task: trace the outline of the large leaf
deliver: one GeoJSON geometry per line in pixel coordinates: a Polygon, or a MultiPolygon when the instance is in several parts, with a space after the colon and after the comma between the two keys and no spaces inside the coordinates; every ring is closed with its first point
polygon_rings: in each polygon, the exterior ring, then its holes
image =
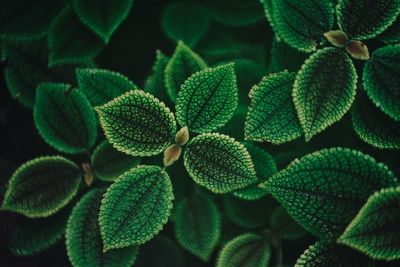
{"type": "Polygon", "coordinates": [[[372,1],[368,0],[359,0],[355,1],[343,0],[339,0],[336,10],[337,19],[340,29],[344,31],[351,39],[368,39],[373,38],[384,31],[386,29],[395,21],[397,16],[400,12],[400,0],[376,0],[372,1]]]}
{"type": "Polygon", "coordinates": [[[153,95],[165,103],[170,100],[166,90],[164,75],[165,69],[168,63],[170,58],[163,53],[158,49],[156,52],[156,58],[151,70],[149,77],[145,80],[144,85],[144,91],[145,91],[153,95]]]}
{"type": "Polygon", "coordinates": [[[306,231],[292,219],[283,207],[279,206],[275,208],[270,217],[270,223],[271,231],[274,235],[279,237],[283,239],[294,240],[300,238],[306,234],[306,231]]]}
{"type": "Polygon", "coordinates": [[[179,93],[176,108],[176,114],[178,122],[183,126],[188,126],[189,130],[195,132],[200,133],[212,131],[226,124],[233,114],[236,108],[238,100],[238,92],[235,73],[233,64],[227,64],[214,68],[208,69],[198,72],[185,81],[179,93]]]}
{"type": "Polygon", "coordinates": [[[175,225],[175,235],[180,245],[204,261],[208,260],[219,240],[221,228],[221,216],[215,203],[212,198],[198,190],[190,197],[179,202],[176,207],[174,219],[175,225]]]}
{"type": "Polygon", "coordinates": [[[384,164],[378,163],[369,156],[354,150],[339,148],[321,150],[294,161],[289,166],[272,177],[262,185],[283,205],[294,219],[307,230],[313,234],[325,239],[334,238],[341,234],[347,225],[372,193],[383,188],[399,185],[397,178],[384,164]]]}
{"type": "Polygon", "coordinates": [[[72,162],[60,156],[51,156],[47,157],[40,157],[27,162],[19,167],[15,172],[11,178],[2,204],[2,209],[16,212],[32,218],[37,217],[47,217],[55,213],[67,204],[74,197],[78,190],[81,180],[81,170],[72,162]]]}
{"type": "Polygon", "coordinates": [[[390,260],[400,259],[400,234],[399,230],[400,224],[400,187],[384,189],[375,193],[371,196],[338,240],[338,242],[349,246],[362,252],[375,259],[390,260]]]}
{"type": "Polygon", "coordinates": [[[143,244],[151,239],[161,230],[168,219],[172,205],[173,196],[171,183],[168,174],[160,168],[155,166],[139,166],[125,173],[112,185],[108,189],[102,201],[99,220],[100,224],[101,234],[104,244],[103,252],[111,249],[143,244]]]}
{"type": "Polygon", "coordinates": [[[136,259],[138,250],[137,247],[132,246],[114,250],[103,253],[103,242],[101,238],[98,218],[99,216],[101,201],[104,191],[101,189],[94,189],[84,195],[74,208],[69,218],[66,233],[66,245],[67,251],[71,264],[75,267],[95,267],[99,266],[110,267],[128,267],[132,266],[136,259]]]}
{"type": "Polygon", "coordinates": [[[400,44],[396,45],[388,46],[375,50],[372,54],[371,58],[364,67],[363,78],[364,87],[368,95],[374,103],[377,106],[385,113],[395,120],[400,122],[400,86],[399,88],[400,80],[400,44]]]}
{"type": "Polygon", "coordinates": [[[378,36],[379,40],[385,43],[392,44],[399,43],[400,41],[400,16],[398,16],[395,22],[386,30],[380,35],[378,36]]]}
{"type": "Polygon", "coordinates": [[[293,95],[293,99],[301,125],[304,131],[306,141],[310,140],[313,136],[322,131],[332,124],[340,120],[350,108],[356,93],[357,74],[351,59],[342,51],[336,48],[324,48],[316,52],[307,60],[298,73],[294,84],[293,95]]]}
{"type": "MultiPolygon", "coordinates": [[[[270,61],[269,70],[271,73],[280,72],[286,70],[290,72],[297,72],[301,67],[306,59],[308,54],[299,51],[291,47],[284,42],[279,40],[275,37],[272,43],[272,46],[270,52],[270,61]]],[[[265,2],[271,1],[270,0],[266,0],[265,2]]]]}
{"type": "Polygon", "coordinates": [[[187,145],[184,155],[184,165],[195,182],[205,187],[215,193],[226,193],[246,186],[255,182],[256,178],[255,170],[249,153],[243,145],[228,136],[215,133],[210,133],[206,134],[202,134],[192,139],[187,145]]]}
{"type": "Polygon", "coordinates": [[[161,102],[150,94],[140,90],[132,90],[102,106],[95,108],[100,117],[101,125],[107,138],[116,149],[125,153],[135,156],[145,156],[156,155],[164,151],[174,139],[176,130],[176,123],[173,113],[161,102]]]}
{"type": "Polygon", "coordinates": [[[97,121],[95,112],[86,98],[78,89],[72,89],[68,84],[43,83],[38,87],[36,101],[34,109],[34,117],[35,125],[44,140],[50,145],[59,151],[70,154],[76,154],[88,152],[95,143],[97,136],[97,121]]]}
{"type": "Polygon", "coordinates": [[[266,141],[276,144],[284,143],[295,139],[301,136],[303,132],[292,99],[293,84],[295,79],[295,74],[284,71],[279,73],[270,75],[263,78],[259,84],[253,87],[249,94],[251,100],[251,104],[247,115],[245,127],[245,139],[259,142],[266,141]]]}

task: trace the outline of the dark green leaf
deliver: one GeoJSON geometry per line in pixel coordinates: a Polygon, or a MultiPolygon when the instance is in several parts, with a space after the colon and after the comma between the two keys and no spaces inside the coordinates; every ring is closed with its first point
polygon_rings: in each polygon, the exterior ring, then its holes
{"type": "Polygon", "coordinates": [[[283,207],[279,206],[279,207],[275,208],[271,215],[270,220],[270,225],[272,233],[284,239],[293,240],[300,238],[306,234],[306,231],[292,219],[283,207]]]}
{"type": "Polygon", "coordinates": [[[398,17],[394,23],[381,34],[378,36],[379,40],[385,43],[392,44],[399,43],[400,41],[400,16],[398,16],[398,17]]]}
{"type": "MultiPolygon", "coordinates": [[[[307,58],[307,54],[299,51],[291,47],[282,41],[278,41],[276,37],[275,37],[272,43],[272,47],[270,53],[270,61],[269,70],[271,73],[280,72],[286,70],[290,72],[296,72],[300,69],[304,62],[307,58]]],[[[265,1],[267,2],[271,0],[265,1]]]]}
{"type": "Polygon", "coordinates": [[[165,84],[164,73],[166,67],[169,61],[169,57],[168,57],[158,49],[156,52],[156,58],[151,70],[150,76],[145,80],[144,85],[144,91],[145,91],[153,95],[165,103],[169,100],[165,84]]]}

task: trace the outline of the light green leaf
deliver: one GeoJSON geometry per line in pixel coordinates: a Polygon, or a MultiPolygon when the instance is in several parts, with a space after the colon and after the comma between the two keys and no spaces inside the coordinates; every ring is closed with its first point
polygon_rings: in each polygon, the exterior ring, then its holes
{"type": "Polygon", "coordinates": [[[75,267],[95,267],[99,266],[110,267],[131,267],[136,260],[138,249],[133,246],[114,250],[103,253],[103,242],[101,238],[99,224],[98,220],[102,196],[103,196],[104,190],[100,189],[94,189],[84,195],[74,208],[69,218],[66,233],[66,245],[67,251],[71,264],[75,267]]]}
{"type": "Polygon", "coordinates": [[[295,139],[301,136],[303,132],[292,99],[293,84],[295,79],[295,74],[284,71],[279,73],[270,75],[263,78],[260,83],[252,88],[249,94],[251,100],[251,104],[246,118],[245,131],[245,139],[260,142],[267,141],[276,144],[281,144],[295,139]]]}
{"type": "Polygon", "coordinates": [[[246,233],[239,236],[228,242],[223,248],[218,257],[216,267],[267,267],[271,256],[271,249],[268,241],[259,235],[250,233],[246,233]]]}
{"type": "Polygon", "coordinates": [[[279,207],[275,208],[271,215],[270,220],[270,225],[272,233],[277,236],[284,239],[290,240],[294,240],[303,237],[306,233],[306,231],[292,219],[283,207],[279,206],[279,207]]]}
{"type": "Polygon", "coordinates": [[[127,154],[134,156],[147,156],[156,155],[164,151],[171,143],[174,139],[176,130],[176,123],[173,113],[161,102],[150,94],[140,90],[132,90],[102,106],[96,108],[100,118],[101,125],[109,142],[118,150],[127,154]]]}
{"type": "Polygon", "coordinates": [[[399,181],[387,167],[381,163],[377,163],[373,158],[360,152],[343,148],[332,148],[322,150],[309,154],[298,160],[293,161],[287,168],[279,172],[261,186],[267,190],[284,206],[289,214],[301,225],[312,234],[324,239],[336,238],[342,232],[371,194],[380,189],[399,185],[399,181]]]}
{"type": "Polygon", "coordinates": [[[79,188],[82,174],[80,169],[71,161],[59,156],[50,156],[48,157],[40,157],[29,161],[20,166],[14,173],[10,180],[2,205],[2,210],[8,210],[19,213],[31,218],[40,217],[47,217],[55,213],[67,204],[76,194],[79,188]]]}
{"type": "Polygon", "coordinates": [[[181,41],[179,41],[173,55],[166,66],[164,75],[165,79],[165,86],[167,90],[168,96],[170,97],[171,101],[175,103],[182,85],[189,76],[207,67],[206,62],[181,41]]]}
{"type": "Polygon", "coordinates": [[[178,122],[183,126],[188,126],[189,130],[198,133],[202,133],[212,131],[225,125],[232,116],[237,106],[238,98],[238,92],[236,78],[233,64],[226,64],[215,68],[211,68],[196,73],[186,80],[181,89],[178,96],[176,108],[176,114],[178,122]]]}
{"type": "Polygon", "coordinates": [[[392,44],[399,43],[400,41],[400,16],[398,16],[395,22],[389,27],[381,34],[378,37],[379,40],[385,43],[392,44]]]}
{"type": "Polygon", "coordinates": [[[221,215],[219,212],[217,207],[212,198],[198,190],[191,196],[182,200],[177,204],[174,218],[175,228],[175,236],[180,245],[190,252],[204,261],[208,261],[213,251],[219,240],[221,228],[221,215]]]}
{"type": "Polygon", "coordinates": [[[255,170],[249,153],[243,145],[228,136],[215,133],[209,133],[207,134],[202,134],[192,139],[187,145],[184,155],[184,164],[189,174],[196,183],[205,187],[215,193],[226,193],[246,186],[255,182],[256,178],[255,170]]]}
{"type": "Polygon", "coordinates": [[[156,58],[151,70],[150,76],[145,80],[144,85],[144,91],[145,91],[153,95],[165,103],[166,103],[170,100],[168,96],[166,87],[165,85],[164,72],[170,58],[163,54],[159,49],[156,52],[156,58]]]}
{"type": "Polygon", "coordinates": [[[101,234],[104,244],[103,252],[111,249],[143,244],[153,238],[163,227],[167,222],[172,206],[173,195],[172,190],[172,186],[167,173],[159,167],[153,166],[139,166],[125,173],[112,185],[108,189],[102,201],[99,220],[100,224],[101,234]]]}
{"type": "Polygon", "coordinates": [[[391,260],[400,259],[400,242],[399,244],[400,234],[399,230],[400,222],[400,187],[394,188],[384,189],[373,194],[348,226],[344,233],[339,237],[338,242],[349,246],[366,254],[371,258],[390,261],[391,260]]]}
{"type": "Polygon", "coordinates": [[[304,131],[306,141],[308,141],[314,136],[342,118],[350,108],[356,93],[357,74],[351,59],[342,50],[335,48],[324,48],[313,54],[304,64],[296,77],[293,90],[293,99],[301,125],[304,131]]]}
{"type": "Polygon", "coordinates": [[[83,153],[89,151],[96,141],[97,135],[97,121],[95,113],[85,96],[76,89],[72,89],[70,85],[65,84],[47,83],[43,83],[37,89],[37,95],[34,110],[34,117],[35,125],[43,139],[54,148],[64,153],[73,154],[83,153]]]}
{"type": "MultiPolygon", "coordinates": [[[[304,62],[307,58],[307,54],[299,51],[291,47],[282,41],[278,41],[276,37],[275,37],[272,43],[272,46],[270,52],[270,62],[269,69],[270,73],[274,73],[279,72],[286,70],[290,72],[295,72],[299,71],[304,62]]],[[[267,0],[264,2],[268,2],[271,0],[267,0]]]]}

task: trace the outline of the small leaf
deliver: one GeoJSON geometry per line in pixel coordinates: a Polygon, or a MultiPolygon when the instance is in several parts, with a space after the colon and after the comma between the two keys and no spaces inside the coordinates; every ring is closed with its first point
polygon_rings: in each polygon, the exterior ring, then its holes
{"type": "Polygon", "coordinates": [[[400,80],[400,44],[396,45],[391,45],[377,49],[373,52],[370,60],[365,65],[363,73],[363,81],[364,87],[368,95],[376,106],[380,108],[385,113],[396,121],[400,121],[400,86],[399,88],[400,80]]]}
{"type": "Polygon", "coordinates": [[[170,100],[168,96],[167,91],[165,84],[164,73],[166,67],[169,61],[169,57],[168,57],[158,49],[156,52],[156,58],[154,63],[152,67],[150,76],[145,80],[144,85],[144,91],[145,91],[153,95],[165,103],[166,103],[170,100]]]}
{"type": "Polygon", "coordinates": [[[204,70],[196,73],[186,80],[181,89],[178,96],[176,108],[176,114],[178,122],[183,126],[187,126],[190,131],[201,133],[212,131],[225,125],[232,116],[236,108],[238,100],[238,92],[236,78],[233,64],[227,64],[218,67],[204,70]]]}
{"type": "Polygon", "coordinates": [[[275,208],[271,215],[270,220],[270,224],[271,230],[273,234],[278,236],[281,238],[289,240],[294,240],[303,237],[306,233],[306,231],[292,219],[283,207],[279,206],[280,207],[275,208]]]}
{"type": "Polygon", "coordinates": [[[388,260],[400,259],[400,245],[399,241],[400,235],[399,229],[400,223],[400,187],[394,188],[384,189],[372,195],[361,209],[357,215],[349,225],[343,234],[339,237],[338,242],[349,246],[366,254],[373,259],[388,260]]]}
{"type": "Polygon", "coordinates": [[[168,96],[170,97],[171,101],[175,103],[182,85],[189,76],[207,67],[207,65],[201,57],[195,53],[187,46],[181,41],[179,41],[173,55],[166,66],[165,71],[165,86],[167,89],[168,96]]]}
{"type": "Polygon", "coordinates": [[[160,101],[151,95],[140,90],[132,90],[102,106],[96,108],[100,118],[101,125],[109,142],[118,150],[127,154],[134,156],[147,156],[156,155],[164,151],[174,140],[176,129],[176,123],[173,113],[160,101]]]}
{"type": "Polygon", "coordinates": [[[85,68],[80,68],[76,70],[76,78],[79,89],[84,93],[92,105],[95,106],[102,105],[111,100],[123,94],[128,91],[135,89],[138,89],[138,87],[126,77],[119,73],[103,69],[85,68]]]}
{"type": "Polygon", "coordinates": [[[80,169],[72,162],[60,156],[51,156],[47,157],[40,157],[29,161],[20,166],[15,172],[11,178],[2,204],[2,209],[17,212],[31,218],[40,217],[47,217],[55,213],[67,204],[76,194],[79,188],[82,174],[80,169]]]}
{"type": "Polygon", "coordinates": [[[377,163],[373,158],[360,152],[342,148],[331,148],[322,150],[309,154],[298,160],[293,161],[287,168],[279,172],[261,186],[266,189],[284,206],[289,214],[301,225],[311,233],[321,238],[328,239],[334,238],[341,234],[347,225],[372,193],[383,188],[399,185],[399,181],[387,167],[381,163],[377,163]]]}
{"type": "Polygon", "coordinates": [[[378,36],[378,39],[383,42],[388,44],[392,44],[399,43],[400,41],[400,16],[398,16],[395,22],[383,32],[383,33],[378,36]]]}
{"type": "Polygon", "coordinates": [[[108,43],[109,39],[113,33],[118,27],[121,23],[128,15],[133,4],[133,0],[106,1],[88,0],[72,0],[72,4],[81,22],[103,39],[105,43],[108,43]]]}
{"type": "Polygon", "coordinates": [[[184,155],[184,164],[189,174],[195,182],[205,187],[215,193],[226,193],[246,186],[255,182],[257,180],[253,164],[249,153],[243,145],[228,136],[215,133],[209,133],[207,134],[202,134],[192,139],[187,145],[184,155]]]}
{"type": "Polygon", "coordinates": [[[298,119],[295,107],[292,100],[292,89],[295,78],[295,74],[284,71],[279,73],[270,75],[263,78],[260,83],[252,88],[249,94],[251,100],[251,104],[246,118],[245,131],[245,139],[260,142],[267,141],[276,144],[281,144],[295,139],[301,136],[303,132],[298,119]]]}
{"type": "Polygon", "coordinates": [[[337,48],[325,48],[319,50],[308,59],[306,61],[297,75],[295,80],[293,92],[293,99],[301,125],[304,131],[306,141],[308,141],[314,136],[325,129],[332,124],[340,120],[350,108],[356,93],[357,74],[351,59],[343,52],[337,48]]]}
{"type": "Polygon", "coordinates": [[[347,41],[346,50],[354,59],[363,60],[368,60],[370,59],[369,50],[367,46],[363,43],[360,41],[356,40],[352,40],[348,42],[347,41]]]}
{"type": "Polygon", "coordinates": [[[173,193],[172,192],[172,186],[167,173],[159,167],[153,166],[138,166],[122,175],[114,184],[109,187],[102,201],[99,220],[100,224],[101,234],[104,244],[103,252],[111,249],[143,244],[153,238],[163,227],[167,222],[172,206],[173,193]]]}
{"type": "Polygon", "coordinates": [[[122,153],[114,149],[110,143],[106,140],[99,144],[92,154],[91,158],[91,162],[94,173],[96,177],[104,181],[113,181],[117,179],[120,175],[136,166],[140,163],[140,158],[130,156],[124,153],[122,153]]]}
{"type": "Polygon", "coordinates": [[[239,236],[228,242],[223,248],[218,257],[216,267],[263,267],[268,266],[269,261],[271,256],[271,249],[269,244],[266,239],[261,236],[256,234],[247,233],[239,236]]]}
{"type": "Polygon", "coordinates": [[[200,191],[198,191],[188,198],[181,201],[177,204],[174,217],[175,227],[175,236],[180,245],[196,256],[207,262],[219,240],[221,228],[221,216],[215,203],[210,197],[200,191]]]}
{"type": "Polygon", "coordinates": [[[128,267],[132,266],[136,259],[138,250],[137,247],[128,247],[114,250],[103,253],[103,243],[100,234],[100,229],[98,220],[102,196],[103,196],[104,190],[100,189],[94,189],[84,195],[74,208],[69,218],[66,233],[66,245],[67,251],[71,264],[75,267],[94,267],[98,266],[111,267],[128,267]]]}
{"type": "Polygon", "coordinates": [[[73,154],[83,153],[89,151],[96,141],[97,135],[97,121],[95,112],[86,98],[79,90],[75,89],[71,91],[71,86],[66,84],[44,83],[37,88],[37,96],[34,111],[34,117],[35,125],[43,139],[54,148],[64,153],[73,154]]]}
{"type": "MultiPolygon", "coordinates": [[[[282,41],[278,41],[276,37],[275,37],[272,43],[270,54],[270,62],[269,69],[270,73],[274,73],[279,72],[286,70],[290,72],[296,72],[300,69],[304,62],[307,58],[307,54],[299,51],[291,47],[282,41]]],[[[264,2],[268,2],[271,0],[267,0],[264,2]]]]}
{"type": "Polygon", "coordinates": [[[375,1],[363,0],[352,1],[346,0],[338,0],[336,11],[338,24],[341,30],[345,32],[349,37],[351,39],[359,39],[361,40],[373,38],[387,29],[396,19],[400,11],[400,0],[373,0],[375,1]]]}

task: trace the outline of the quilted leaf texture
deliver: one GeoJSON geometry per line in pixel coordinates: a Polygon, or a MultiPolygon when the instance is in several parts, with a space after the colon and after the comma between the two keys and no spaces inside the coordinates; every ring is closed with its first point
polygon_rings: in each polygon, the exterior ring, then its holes
{"type": "Polygon", "coordinates": [[[223,248],[218,257],[216,267],[267,267],[271,256],[271,249],[269,243],[262,236],[255,234],[250,233],[246,233],[236,237],[227,243],[223,248]]]}
{"type": "Polygon", "coordinates": [[[120,175],[136,166],[140,163],[140,158],[131,156],[120,152],[113,148],[111,144],[106,140],[99,144],[96,148],[92,154],[91,158],[91,162],[92,168],[96,177],[104,181],[113,181],[117,179],[120,175]]]}
{"type": "Polygon", "coordinates": [[[310,57],[304,64],[296,77],[293,90],[293,100],[300,122],[305,134],[306,141],[308,141],[314,136],[325,129],[332,124],[340,120],[350,108],[355,97],[356,92],[357,74],[351,59],[342,51],[336,48],[325,48],[319,50],[310,57]]]}
{"type": "Polygon", "coordinates": [[[111,100],[123,94],[128,91],[139,88],[125,76],[116,72],[111,71],[103,69],[87,68],[80,68],[76,70],[76,78],[78,86],[81,92],[85,94],[88,99],[93,106],[97,106],[102,105],[111,100]]]}
{"type": "Polygon", "coordinates": [[[144,83],[144,91],[145,91],[153,95],[165,103],[169,102],[169,98],[165,84],[164,73],[166,67],[168,63],[170,58],[163,53],[159,49],[156,52],[156,58],[151,70],[150,74],[147,78],[144,83]]]}
{"type": "Polygon", "coordinates": [[[332,29],[334,20],[334,7],[331,0],[308,0],[304,1],[286,0],[272,0],[273,14],[273,23],[276,34],[292,47],[304,52],[311,52],[315,50],[317,45],[322,38],[322,34],[332,29]]]}
{"type": "Polygon", "coordinates": [[[165,71],[165,87],[167,88],[167,92],[171,100],[171,101],[175,103],[179,92],[182,85],[189,76],[207,67],[207,65],[201,57],[193,51],[181,41],[179,41],[173,55],[166,66],[165,71]]]}
{"type": "Polygon", "coordinates": [[[109,141],[117,150],[133,156],[147,156],[156,155],[164,151],[174,139],[176,130],[176,122],[173,114],[166,105],[150,94],[140,90],[132,90],[117,98],[116,98],[102,106],[96,108],[100,118],[100,122],[106,136],[109,141]]]}
{"type": "Polygon", "coordinates": [[[184,199],[178,203],[174,212],[175,235],[180,245],[190,252],[204,261],[208,261],[219,239],[221,230],[221,215],[219,212],[217,207],[212,198],[199,190],[187,198],[184,199]]]}
{"type": "Polygon", "coordinates": [[[183,84],[178,96],[176,108],[176,114],[178,122],[183,126],[187,126],[189,130],[198,133],[209,132],[224,126],[234,113],[236,109],[238,100],[238,91],[236,77],[233,64],[228,64],[204,70],[194,74],[183,84]]]}
{"type": "Polygon", "coordinates": [[[245,130],[245,139],[248,140],[261,142],[266,141],[275,144],[281,144],[295,139],[301,136],[303,133],[292,98],[293,85],[296,74],[284,71],[275,74],[271,74],[263,78],[260,83],[252,88],[249,94],[251,102],[246,119],[245,130]]]}
{"type": "Polygon", "coordinates": [[[121,23],[128,15],[133,4],[133,0],[104,1],[90,0],[73,0],[72,4],[81,22],[103,39],[107,44],[111,36],[121,23]]]}
{"type": "Polygon", "coordinates": [[[10,180],[2,205],[2,210],[8,210],[19,213],[31,218],[42,217],[47,217],[55,213],[67,204],[76,194],[80,185],[82,173],[78,166],[72,162],[60,156],[48,156],[46,157],[40,157],[27,162],[20,166],[14,173],[10,180]]]}
{"type": "Polygon", "coordinates": [[[100,224],[101,234],[104,244],[103,251],[107,251],[111,249],[143,244],[153,238],[163,227],[167,222],[172,206],[173,195],[172,190],[172,186],[167,173],[157,166],[149,166],[141,165],[125,173],[112,185],[108,189],[102,201],[99,220],[100,224]]]}
{"type": "Polygon", "coordinates": [[[307,155],[300,159],[296,159],[285,169],[279,172],[262,185],[284,206],[289,214],[301,225],[312,234],[324,239],[330,239],[338,237],[350,222],[371,194],[380,189],[399,185],[399,181],[387,167],[381,163],[377,163],[373,158],[358,151],[342,148],[332,148],[318,151],[307,155]]]}
{"type": "Polygon", "coordinates": [[[306,233],[306,231],[292,219],[283,207],[280,206],[275,208],[270,217],[270,224],[271,230],[273,234],[282,238],[282,239],[293,240],[303,237],[306,233]]]}
{"type": "Polygon", "coordinates": [[[138,250],[136,246],[132,246],[113,250],[103,253],[103,242],[101,238],[98,218],[99,214],[102,196],[105,190],[101,189],[93,189],[84,195],[74,208],[69,218],[66,233],[66,245],[67,251],[71,264],[75,267],[95,267],[99,266],[110,267],[128,267],[132,266],[136,259],[138,250]]]}
{"type": "Polygon", "coordinates": [[[379,40],[385,43],[392,44],[399,43],[400,41],[400,17],[398,17],[394,23],[386,30],[380,35],[378,37],[379,40]]]}
{"type": "Polygon", "coordinates": [[[195,182],[211,191],[215,193],[226,193],[246,186],[253,183],[257,180],[254,167],[249,153],[243,145],[228,136],[215,133],[206,133],[195,137],[188,143],[184,155],[184,164],[189,174],[195,182]]]}
{"type": "Polygon", "coordinates": [[[394,188],[383,189],[373,194],[359,212],[338,240],[339,243],[344,244],[360,251],[375,259],[386,260],[391,260],[400,259],[400,234],[399,230],[400,224],[400,187],[394,188]]]}
{"type": "Polygon", "coordinates": [[[34,119],[35,125],[43,139],[54,148],[61,152],[69,154],[77,154],[89,151],[96,141],[97,135],[97,120],[96,115],[92,107],[84,95],[77,89],[72,89],[70,85],[57,83],[44,83],[37,87],[37,95],[34,110],[34,119]]]}
{"type": "Polygon", "coordinates": [[[363,73],[363,81],[364,87],[368,95],[377,107],[378,107],[385,113],[396,121],[400,121],[400,90],[399,86],[400,82],[400,44],[396,45],[391,45],[377,49],[373,52],[370,60],[365,65],[363,73]]]}
{"type": "Polygon", "coordinates": [[[347,0],[339,0],[336,9],[337,19],[340,29],[346,33],[351,39],[369,39],[373,38],[387,29],[396,19],[400,11],[400,0],[374,0],[376,1],[364,0],[351,1],[347,0]]]}

